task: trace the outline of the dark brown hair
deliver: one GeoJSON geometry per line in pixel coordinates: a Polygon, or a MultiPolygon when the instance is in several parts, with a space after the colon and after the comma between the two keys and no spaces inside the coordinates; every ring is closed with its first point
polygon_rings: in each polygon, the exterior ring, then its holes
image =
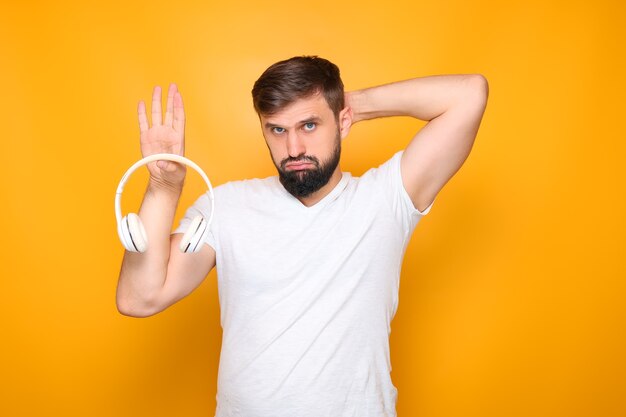
{"type": "Polygon", "coordinates": [[[306,98],[321,92],[337,119],[340,111],[344,108],[344,88],[339,69],[336,65],[325,59],[315,56],[298,56],[275,63],[266,70],[255,83],[252,92],[254,108],[259,115],[272,115],[299,99],[306,98]]]}

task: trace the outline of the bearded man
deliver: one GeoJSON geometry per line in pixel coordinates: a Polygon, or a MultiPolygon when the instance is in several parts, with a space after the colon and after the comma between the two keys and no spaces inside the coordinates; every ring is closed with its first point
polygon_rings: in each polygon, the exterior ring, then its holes
{"type": "MultiPolygon", "coordinates": [[[[198,213],[209,219],[211,207],[208,194],[200,195],[171,236],[170,231],[186,171],[182,164],[162,161],[149,164],[150,181],[139,214],[152,246],[144,253],[125,252],[118,284],[117,307],[122,314],[137,317],[154,315],[191,293],[216,266],[223,337],[219,368],[216,417],[316,417],[327,416],[396,417],[397,390],[390,378],[389,329],[398,305],[398,290],[402,261],[409,240],[420,219],[429,212],[439,191],[460,168],[472,148],[487,102],[488,85],[483,75],[473,74],[422,77],[346,93],[337,66],[320,57],[302,56],[275,63],[262,74],[252,89],[253,102],[269,152],[279,174],[272,177],[229,182],[215,188],[214,217],[201,251],[185,255],[177,249],[183,234],[198,213]],[[357,178],[340,169],[341,144],[355,122],[386,116],[411,116],[428,122],[407,144],[406,148],[357,178]]],[[[138,112],[143,156],[161,152],[182,154],[184,146],[184,107],[176,85],[170,85],[164,121],[161,116],[161,89],[154,88],[151,127],[148,122],[144,102],[140,102],[138,112]]]]}

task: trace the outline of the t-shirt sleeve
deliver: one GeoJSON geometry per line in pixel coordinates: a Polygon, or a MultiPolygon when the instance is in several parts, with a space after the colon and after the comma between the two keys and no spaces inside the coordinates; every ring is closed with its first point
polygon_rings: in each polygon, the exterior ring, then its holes
{"type": "Polygon", "coordinates": [[[423,211],[418,210],[414,205],[410,197],[403,184],[401,172],[401,158],[404,151],[399,151],[391,158],[376,169],[376,178],[385,199],[390,202],[394,214],[400,221],[409,223],[407,225],[415,226],[421,217],[429,213],[434,203],[434,199],[423,211]]]}
{"type": "MultiPolygon", "coordinates": [[[[211,205],[208,191],[200,196],[186,211],[177,228],[171,234],[180,233],[185,233],[193,219],[198,215],[202,215],[207,221],[210,217],[211,213],[211,205]]],[[[214,216],[210,225],[209,231],[204,242],[217,251],[215,235],[216,216],[214,216]]],[[[216,187],[214,193],[218,192],[216,187]]]]}

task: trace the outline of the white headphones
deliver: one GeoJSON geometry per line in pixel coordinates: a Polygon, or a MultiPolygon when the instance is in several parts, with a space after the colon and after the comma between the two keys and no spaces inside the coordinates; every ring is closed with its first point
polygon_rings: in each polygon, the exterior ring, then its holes
{"type": "Polygon", "coordinates": [[[202,215],[196,216],[183,236],[179,248],[184,253],[199,252],[202,248],[202,243],[209,231],[209,227],[213,218],[214,206],[214,200],[213,189],[207,176],[199,166],[190,160],[180,155],[163,153],[148,156],[133,164],[126,172],[122,178],[117,188],[115,200],[115,212],[117,223],[117,229],[119,237],[126,250],[133,252],[137,252],[144,253],[147,249],[147,235],[144,227],[138,215],[133,212],[122,218],[121,209],[121,197],[124,186],[132,173],[138,168],[151,162],[159,160],[164,160],[177,162],[183,164],[192,168],[200,174],[208,187],[211,204],[211,213],[207,222],[202,215]]]}

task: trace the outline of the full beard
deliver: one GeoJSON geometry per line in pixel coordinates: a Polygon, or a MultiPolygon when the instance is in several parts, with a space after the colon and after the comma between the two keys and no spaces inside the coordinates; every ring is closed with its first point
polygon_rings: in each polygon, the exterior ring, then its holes
{"type": "Polygon", "coordinates": [[[327,184],[338,165],[340,159],[341,149],[341,140],[338,132],[336,139],[335,147],[331,156],[328,160],[321,164],[316,157],[305,155],[298,157],[284,159],[277,168],[280,182],[289,193],[298,198],[307,197],[320,189],[327,184]],[[315,168],[293,171],[295,170],[284,170],[287,163],[306,161],[314,164],[315,168]]]}

